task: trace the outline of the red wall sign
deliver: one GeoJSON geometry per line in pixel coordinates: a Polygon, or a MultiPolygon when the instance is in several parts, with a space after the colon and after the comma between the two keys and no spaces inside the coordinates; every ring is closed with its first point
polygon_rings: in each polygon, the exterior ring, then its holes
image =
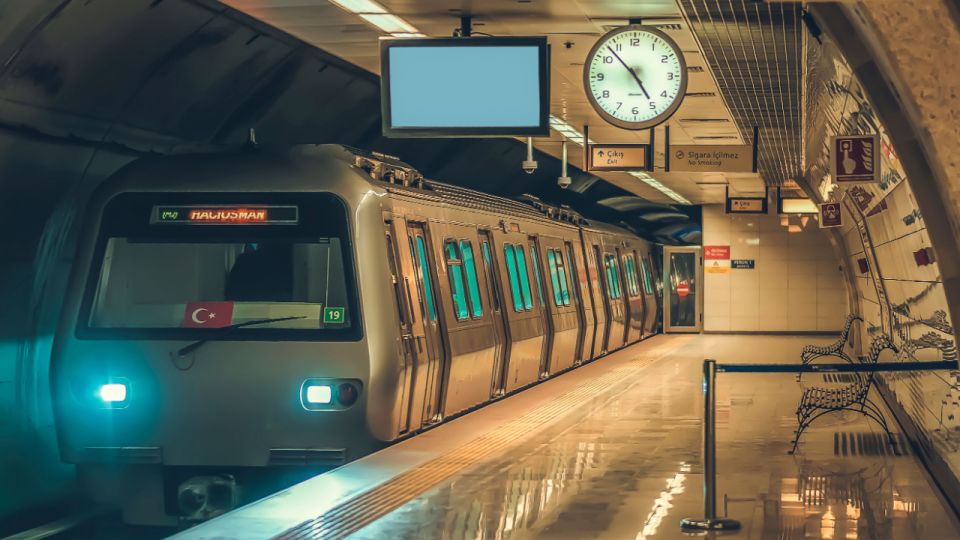
{"type": "Polygon", "coordinates": [[[709,260],[726,260],[730,259],[730,245],[725,246],[704,246],[704,259],[709,260]]]}
{"type": "Polygon", "coordinates": [[[881,151],[879,135],[850,135],[833,137],[831,148],[831,171],[835,183],[880,182],[880,155],[881,151]]]}
{"type": "Polygon", "coordinates": [[[689,292],[689,283],[685,280],[677,283],[676,291],[677,295],[681,298],[688,296],[689,292]]]}

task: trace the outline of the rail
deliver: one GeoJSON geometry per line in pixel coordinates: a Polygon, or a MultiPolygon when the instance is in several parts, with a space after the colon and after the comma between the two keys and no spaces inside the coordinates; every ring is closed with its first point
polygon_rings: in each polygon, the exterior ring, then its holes
{"type": "Polygon", "coordinates": [[[716,514],[716,454],[715,425],[716,397],[715,393],[717,373],[803,373],[812,372],[829,373],[852,372],[906,372],[960,369],[957,361],[927,361],[892,363],[864,364],[835,363],[831,364],[718,364],[714,359],[706,359],[703,366],[704,421],[703,426],[704,518],[685,518],[679,523],[682,531],[732,531],[740,528],[740,522],[727,518],[718,518],[716,514]]]}

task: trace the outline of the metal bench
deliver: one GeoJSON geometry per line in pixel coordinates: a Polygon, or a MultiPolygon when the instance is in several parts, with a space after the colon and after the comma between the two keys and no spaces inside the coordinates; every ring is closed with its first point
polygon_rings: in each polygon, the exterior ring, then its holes
{"type": "MultiPolygon", "coordinates": [[[[845,410],[858,412],[878,423],[885,431],[891,445],[895,444],[883,414],[879,406],[869,399],[868,394],[875,381],[875,372],[869,371],[850,374],[853,381],[841,388],[823,388],[815,387],[805,388],[796,412],[798,427],[790,454],[794,453],[803,432],[818,418],[828,413],[845,410]]],[[[876,364],[883,350],[888,349],[899,352],[888,336],[881,334],[873,338],[867,358],[862,362],[866,364],[876,364]]],[[[833,354],[851,361],[846,355],[833,354]]]]}
{"type": "Polygon", "coordinates": [[[858,320],[863,322],[863,320],[859,315],[851,314],[847,318],[843,329],[837,342],[827,346],[809,345],[805,346],[801,353],[801,359],[803,364],[807,364],[816,359],[823,356],[834,356],[842,358],[852,363],[852,359],[845,353],[845,347],[849,339],[853,322],[858,320]]]}

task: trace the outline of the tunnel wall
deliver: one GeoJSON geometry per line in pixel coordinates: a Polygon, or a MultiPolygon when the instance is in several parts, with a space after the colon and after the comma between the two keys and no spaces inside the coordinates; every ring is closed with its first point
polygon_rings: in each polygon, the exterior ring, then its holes
{"type": "Polygon", "coordinates": [[[723,205],[706,205],[703,209],[703,246],[730,246],[730,259],[746,259],[754,261],[754,269],[731,269],[719,272],[710,272],[711,260],[704,260],[704,331],[712,332],[839,332],[849,309],[842,272],[827,236],[819,228],[815,219],[808,217],[803,225],[797,216],[791,218],[800,229],[790,233],[776,212],[777,204],[774,195],[768,203],[769,213],[752,215],[726,215],[723,205]]]}
{"type": "MultiPolygon", "coordinates": [[[[873,338],[882,333],[891,337],[900,351],[882,356],[882,361],[908,361],[956,359],[955,333],[942,270],[944,266],[936,254],[947,253],[950,245],[933,250],[929,224],[942,224],[946,216],[921,212],[915,190],[917,184],[907,172],[888,129],[872,101],[869,88],[859,78],[836,43],[827,38],[822,45],[812,40],[809,47],[808,104],[806,120],[807,160],[806,178],[810,189],[820,200],[842,202],[843,227],[839,230],[848,277],[854,284],[855,310],[865,321],[855,327],[857,349],[864,354],[873,338]],[[831,135],[877,133],[881,135],[881,183],[837,186],[829,175],[829,145],[831,135]]],[[[955,494],[960,481],[960,373],[925,372],[881,376],[881,388],[887,401],[946,493],[955,494]]],[[[954,506],[960,502],[951,495],[954,506]]]]}

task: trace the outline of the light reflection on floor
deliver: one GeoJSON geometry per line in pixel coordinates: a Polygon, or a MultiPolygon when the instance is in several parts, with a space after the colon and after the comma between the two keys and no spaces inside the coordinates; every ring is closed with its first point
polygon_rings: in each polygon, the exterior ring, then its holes
{"type": "MultiPolygon", "coordinates": [[[[399,538],[490,539],[523,538],[627,538],[641,540],[684,537],[676,526],[682,517],[700,517],[702,508],[700,363],[706,352],[721,361],[796,361],[801,347],[813,338],[703,336],[678,347],[677,353],[632,375],[633,381],[616,394],[584,405],[557,423],[522,440],[508,454],[489,459],[440,484],[351,536],[362,539],[399,538]]],[[[872,455],[867,444],[855,455],[834,455],[835,432],[869,442],[876,427],[851,414],[827,417],[808,431],[796,457],[787,454],[794,424],[793,414],[800,391],[791,375],[720,375],[718,390],[718,458],[720,498],[727,494],[730,516],[743,522],[743,530],[729,538],[781,539],[808,538],[838,539],[913,538],[928,540],[960,537],[911,456],[872,455]]]]}

